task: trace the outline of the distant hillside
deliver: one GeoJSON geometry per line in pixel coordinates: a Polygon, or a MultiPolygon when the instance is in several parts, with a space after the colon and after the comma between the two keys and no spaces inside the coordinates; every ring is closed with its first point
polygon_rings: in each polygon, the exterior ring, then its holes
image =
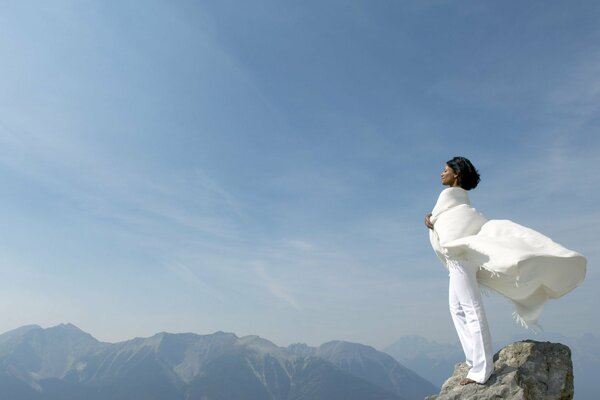
{"type": "Polygon", "coordinates": [[[238,337],[231,333],[220,332],[208,335],[160,333],[150,338],[139,338],[114,344],[100,342],[71,324],[46,329],[36,326],[26,326],[0,335],[0,386],[3,398],[14,400],[154,400],[246,400],[401,400],[422,399],[425,395],[435,393],[438,389],[385,354],[364,345],[340,342],[332,342],[315,349],[304,345],[295,345],[285,349],[257,336],[238,337]]]}
{"type": "Polygon", "coordinates": [[[346,372],[364,379],[391,392],[409,399],[422,399],[440,389],[419,375],[401,364],[388,354],[378,351],[371,347],[359,344],[337,341],[332,341],[324,344],[317,348],[312,348],[305,345],[293,345],[288,348],[297,354],[315,356],[327,360],[346,372]]]}
{"type": "Polygon", "coordinates": [[[438,343],[419,336],[405,336],[393,344],[385,348],[384,352],[388,353],[398,361],[426,379],[439,386],[452,374],[455,364],[464,360],[464,354],[460,345],[451,345],[438,343]]]}

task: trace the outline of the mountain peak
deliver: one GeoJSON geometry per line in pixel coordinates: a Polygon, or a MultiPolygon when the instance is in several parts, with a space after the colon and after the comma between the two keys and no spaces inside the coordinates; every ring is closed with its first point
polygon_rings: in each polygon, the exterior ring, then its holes
{"type": "Polygon", "coordinates": [[[33,331],[41,331],[44,329],[37,325],[27,325],[8,331],[0,335],[0,344],[6,343],[10,341],[24,336],[33,331]]]}
{"type": "Polygon", "coordinates": [[[43,330],[46,335],[63,337],[71,341],[82,343],[98,343],[100,342],[90,334],[82,330],[76,326],[70,323],[63,323],[43,330]]]}
{"type": "MultiPolygon", "coordinates": [[[[65,323],[44,329],[36,326],[24,327],[0,336],[1,340],[12,335],[15,339],[0,343],[0,359],[10,373],[2,378],[20,391],[21,395],[9,396],[14,399],[36,398],[40,399],[105,398],[118,399],[147,398],[164,399],[183,398],[186,392],[190,398],[330,398],[386,400],[423,397],[427,394],[435,392],[436,388],[427,389],[427,382],[404,373],[402,368],[398,363],[377,362],[384,354],[374,357],[359,354],[354,358],[350,356],[353,347],[359,350],[360,344],[341,342],[331,342],[331,348],[344,348],[342,357],[322,357],[307,345],[285,348],[258,336],[246,336],[239,338],[232,333],[218,332],[207,335],[188,333],[175,334],[163,332],[148,338],[138,338],[114,344],[98,342],[73,324],[65,323]]],[[[370,352],[375,350],[367,346],[362,346],[370,352]]]]}
{"type": "Polygon", "coordinates": [[[61,323],[61,324],[50,327],[46,329],[49,330],[59,330],[69,332],[84,333],[88,334],[73,324],[71,323],[61,323]]]}
{"type": "Polygon", "coordinates": [[[247,346],[265,352],[267,352],[281,349],[272,342],[259,336],[253,335],[248,335],[238,339],[238,344],[242,346],[247,346]]]}
{"type": "Polygon", "coordinates": [[[312,356],[316,354],[317,349],[308,345],[304,343],[296,343],[288,346],[288,350],[294,354],[300,356],[312,356]]]}
{"type": "Polygon", "coordinates": [[[7,335],[16,335],[23,334],[29,331],[34,330],[39,330],[43,329],[42,327],[36,324],[32,324],[30,325],[25,325],[15,329],[6,332],[0,335],[0,337],[7,335]]]}
{"type": "Polygon", "coordinates": [[[373,347],[357,343],[348,342],[342,341],[331,341],[321,345],[318,349],[318,354],[323,355],[327,354],[331,356],[342,357],[346,356],[355,357],[369,357],[374,355],[378,353],[373,347]]]}

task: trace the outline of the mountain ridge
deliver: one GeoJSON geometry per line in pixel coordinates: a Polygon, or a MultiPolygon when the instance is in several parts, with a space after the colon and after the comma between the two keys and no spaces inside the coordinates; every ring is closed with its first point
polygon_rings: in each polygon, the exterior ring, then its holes
{"type": "Polygon", "coordinates": [[[154,399],[183,400],[199,398],[210,400],[230,399],[275,400],[334,399],[357,400],[410,400],[434,393],[437,388],[386,354],[364,345],[338,341],[325,343],[314,353],[299,354],[289,348],[281,347],[266,339],[252,335],[240,337],[232,333],[220,332],[207,335],[161,332],[147,338],[136,338],[116,343],[101,342],[72,324],[62,324],[48,328],[42,328],[36,325],[25,326],[0,335],[0,384],[9,390],[11,400],[73,400],[83,398],[90,400],[121,400],[154,399]]]}

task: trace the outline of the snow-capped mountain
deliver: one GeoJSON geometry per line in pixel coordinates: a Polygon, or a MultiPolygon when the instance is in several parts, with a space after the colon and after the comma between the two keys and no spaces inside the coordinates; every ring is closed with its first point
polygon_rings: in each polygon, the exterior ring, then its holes
{"type": "Polygon", "coordinates": [[[0,335],[0,386],[3,398],[14,400],[138,400],[189,400],[193,399],[214,400],[303,400],[334,399],[354,400],[405,400],[421,398],[436,391],[435,387],[385,354],[363,345],[332,341],[316,349],[301,345],[284,348],[256,336],[238,337],[231,333],[218,332],[210,335],[160,333],[149,338],[138,338],[114,344],[100,342],[71,324],[44,329],[38,326],[27,326],[0,335]]]}

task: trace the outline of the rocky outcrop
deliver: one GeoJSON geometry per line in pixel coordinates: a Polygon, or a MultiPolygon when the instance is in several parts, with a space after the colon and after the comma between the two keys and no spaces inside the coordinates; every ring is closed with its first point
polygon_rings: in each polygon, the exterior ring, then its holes
{"type": "Polygon", "coordinates": [[[469,367],[464,363],[457,364],[453,375],[444,384],[439,394],[427,397],[426,400],[450,400],[467,399],[471,400],[498,399],[527,400],[568,400],[573,399],[574,394],[572,361],[570,348],[560,343],[540,342],[529,340],[510,344],[498,352],[494,357],[495,372],[485,384],[471,384],[463,386],[459,385],[460,380],[466,376],[469,367]]]}

